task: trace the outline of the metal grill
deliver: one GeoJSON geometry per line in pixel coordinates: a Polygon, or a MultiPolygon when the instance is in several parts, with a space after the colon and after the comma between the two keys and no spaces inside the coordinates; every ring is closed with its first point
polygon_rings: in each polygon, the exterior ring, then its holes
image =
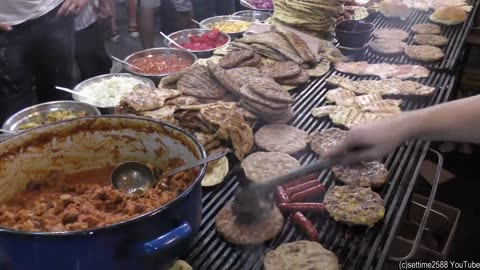
{"type": "MultiPolygon", "coordinates": [[[[442,26],[442,35],[446,36],[449,40],[449,42],[443,49],[445,56],[442,60],[431,64],[422,63],[420,64],[432,70],[450,70],[454,68],[461,54],[462,49],[462,45],[474,21],[474,14],[478,7],[480,1],[471,0],[468,1],[473,8],[469,15],[469,17],[463,24],[456,26],[442,26]]],[[[413,34],[410,30],[412,26],[416,24],[429,22],[429,16],[434,12],[424,13],[426,12],[413,11],[409,18],[404,21],[386,18],[381,15],[377,16],[373,22],[377,29],[384,28],[399,28],[411,33],[407,42],[407,44],[413,44],[413,34]]],[[[373,52],[366,51],[365,58],[367,62],[374,63],[384,62],[394,64],[417,64],[421,62],[410,59],[404,55],[392,56],[381,56],[373,52]]]]}
{"type": "MultiPolygon", "coordinates": [[[[384,198],[386,209],[385,218],[382,223],[369,229],[363,228],[351,228],[336,222],[326,214],[308,216],[320,233],[319,241],[324,247],[334,252],[338,257],[343,269],[381,269],[386,259],[388,250],[395,234],[401,217],[408,201],[416,178],[429,145],[427,142],[412,141],[400,147],[384,161],[390,171],[390,181],[377,192],[384,198]]],[[[272,241],[262,246],[250,247],[242,247],[233,245],[224,241],[215,231],[214,220],[217,213],[225,204],[233,199],[234,192],[238,184],[236,176],[227,178],[221,186],[204,191],[203,204],[203,218],[200,232],[187,259],[195,269],[204,269],[208,270],[219,269],[262,269],[263,261],[263,256],[268,250],[273,249],[283,243],[304,239],[301,233],[288,220],[280,235],[272,241]]],[[[297,116],[292,125],[309,132],[331,127],[331,122],[326,119],[315,119],[310,113],[311,109],[325,104],[325,94],[329,88],[325,84],[325,79],[333,74],[353,78],[357,77],[342,75],[335,71],[331,71],[323,77],[311,82],[307,88],[295,94],[296,100],[294,110],[297,116]]],[[[454,85],[455,77],[444,73],[433,72],[428,78],[418,81],[437,88],[433,97],[424,100],[414,99],[406,99],[404,110],[411,110],[447,101],[454,85]]],[[[334,184],[334,180],[329,171],[325,171],[320,174],[319,179],[329,190],[334,184]]],[[[302,164],[308,163],[315,159],[315,155],[310,152],[298,158],[302,164]]]]}

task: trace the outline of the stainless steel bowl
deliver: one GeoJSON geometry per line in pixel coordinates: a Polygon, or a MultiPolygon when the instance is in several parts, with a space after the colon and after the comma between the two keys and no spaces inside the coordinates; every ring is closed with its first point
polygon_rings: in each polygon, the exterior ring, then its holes
{"type": "MultiPolygon", "coordinates": [[[[196,55],[188,51],[182,49],[168,48],[154,48],[150,49],[144,50],[131,54],[123,60],[130,63],[136,59],[145,57],[149,57],[157,55],[176,55],[183,58],[191,61],[192,65],[196,63],[198,59],[196,55]]],[[[126,71],[136,75],[148,77],[154,81],[158,81],[164,77],[171,74],[175,73],[175,72],[160,74],[153,74],[143,73],[143,72],[124,64],[123,67],[126,71]]]]}
{"type": "MultiPolygon", "coordinates": [[[[213,24],[220,22],[232,21],[233,22],[249,22],[253,23],[254,19],[248,17],[238,16],[229,15],[225,16],[219,16],[208,18],[200,22],[200,23],[203,28],[207,28],[209,29],[213,28],[213,24]]],[[[239,32],[224,32],[227,34],[231,37],[233,38],[240,37],[246,31],[241,31],[239,32]]]]}
{"type": "MultiPolygon", "coordinates": [[[[139,76],[126,73],[113,73],[109,74],[97,76],[84,81],[76,85],[73,91],[80,92],[86,87],[93,83],[96,83],[101,81],[107,79],[114,77],[127,77],[136,79],[140,82],[144,84],[148,85],[153,88],[155,85],[151,79],[139,76]]],[[[87,103],[98,108],[102,114],[114,114],[115,107],[111,107],[101,106],[79,96],[74,94],[71,94],[74,100],[82,102],[87,103]]]]}
{"type": "Polygon", "coordinates": [[[242,10],[244,11],[239,11],[233,14],[233,16],[239,16],[246,17],[251,19],[255,22],[264,22],[269,18],[273,15],[272,14],[268,12],[264,11],[252,10],[242,10]]]}
{"type": "MultiPolygon", "coordinates": [[[[168,37],[178,43],[187,42],[189,41],[189,37],[193,35],[198,37],[212,30],[208,29],[187,29],[179,31],[170,34],[168,37]]],[[[185,50],[191,52],[195,54],[200,58],[207,58],[211,56],[215,50],[223,47],[228,46],[231,40],[230,36],[224,33],[219,33],[227,39],[227,43],[224,45],[213,49],[205,50],[191,50],[183,48],[185,50]]],[[[166,45],[171,48],[176,48],[178,47],[168,40],[165,40],[166,45]]]]}
{"type": "Polygon", "coordinates": [[[248,0],[240,0],[240,5],[248,9],[262,11],[267,11],[271,12],[275,10],[273,9],[269,9],[257,8],[251,4],[248,3],[248,0]]]}
{"type": "Polygon", "coordinates": [[[32,121],[33,118],[41,117],[46,118],[47,114],[51,112],[59,111],[63,111],[67,110],[75,113],[84,112],[88,115],[85,116],[97,116],[101,115],[100,111],[96,107],[86,103],[77,101],[55,101],[51,102],[43,103],[29,107],[18,112],[13,115],[6,120],[1,128],[3,129],[15,132],[19,131],[19,127],[32,121]]]}

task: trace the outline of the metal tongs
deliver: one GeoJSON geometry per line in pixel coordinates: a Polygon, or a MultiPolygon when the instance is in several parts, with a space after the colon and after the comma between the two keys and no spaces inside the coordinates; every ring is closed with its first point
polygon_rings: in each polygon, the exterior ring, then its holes
{"type": "MultiPolygon", "coordinates": [[[[252,223],[265,218],[268,214],[273,204],[270,194],[276,187],[309,174],[330,168],[338,163],[339,159],[327,159],[321,158],[305,166],[291,171],[285,175],[269,179],[262,183],[250,182],[247,184],[238,187],[235,196],[233,206],[232,204],[233,210],[238,220],[243,223],[252,223]]],[[[243,170],[240,171],[243,175],[243,170]]],[[[241,175],[241,178],[246,176],[241,175]]]]}

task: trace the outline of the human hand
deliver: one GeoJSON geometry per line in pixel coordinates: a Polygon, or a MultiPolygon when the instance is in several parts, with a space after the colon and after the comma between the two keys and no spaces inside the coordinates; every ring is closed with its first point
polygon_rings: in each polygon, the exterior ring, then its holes
{"type": "Polygon", "coordinates": [[[98,17],[101,19],[105,19],[109,18],[113,16],[113,9],[114,11],[113,4],[114,6],[113,0],[99,0],[98,17]]]}
{"type": "Polygon", "coordinates": [[[78,15],[83,8],[85,7],[90,0],[64,0],[64,1],[59,10],[57,14],[59,16],[63,16],[78,15]]]}
{"type": "Polygon", "coordinates": [[[338,159],[342,165],[349,165],[358,163],[362,161],[370,161],[377,160],[387,155],[392,152],[404,141],[408,139],[409,133],[408,121],[403,115],[400,115],[354,127],[348,132],[346,139],[343,141],[329,153],[324,156],[327,158],[338,159]]]}
{"type": "Polygon", "coordinates": [[[5,23],[0,23],[0,32],[2,31],[7,32],[12,30],[12,27],[9,25],[5,23]]]}

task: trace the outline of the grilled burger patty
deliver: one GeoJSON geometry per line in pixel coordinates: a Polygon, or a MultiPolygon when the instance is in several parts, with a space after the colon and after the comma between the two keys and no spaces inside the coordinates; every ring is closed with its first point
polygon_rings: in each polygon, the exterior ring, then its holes
{"type": "Polygon", "coordinates": [[[409,36],[407,32],[403,30],[394,28],[381,28],[383,29],[379,29],[375,30],[373,34],[375,38],[379,39],[383,39],[398,40],[403,41],[407,40],[409,36]]]}
{"type": "Polygon", "coordinates": [[[376,39],[371,42],[370,42],[369,46],[370,50],[374,52],[379,54],[386,55],[399,54],[404,52],[404,50],[407,46],[408,45],[404,42],[399,40],[389,39],[376,39]]]}
{"type": "Polygon", "coordinates": [[[374,192],[369,188],[345,185],[347,186],[334,186],[325,196],[324,203],[327,211],[336,221],[352,225],[365,225],[371,227],[377,222],[383,219],[385,211],[384,203],[380,195],[374,192]]]}
{"type": "Polygon", "coordinates": [[[428,45],[440,47],[445,45],[448,44],[448,38],[440,35],[424,34],[416,34],[413,38],[413,40],[415,44],[424,45],[428,45]]]}
{"type": "Polygon", "coordinates": [[[264,260],[264,266],[265,270],[338,270],[340,269],[337,257],[334,253],[326,249],[319,243],[311,241],[301,240],[303,241],[299,241],[283,244],[266,254],[264,260]]]}
{"type": "Polygon", "coordinates": [[[371,162],[366,162],[348,167],[338,166],[333,167],[332,171],[337,179],[342,182],[348,185],[360,186],[365,187],[378,187],[383,185],[387,181],[389,173],[385,165],[377,161],[371,162]]]}
{"type": "Polygon", "coordinates": [[[441,29],[440,26],[434,24],[428,23],[424,23],[422,24],[417,24],[412,26],[411,28],[412,32],[416,33],[417,34],[439,34],[441,33],[441,29]]]}
{"type": "Polygon", "coordinates": [[[444,54],[442,50],[437,47],[432,46],[428,45],[410,45],[405,49],[405,53],[410,59],[426,62],[434,62],[439,60],[443,58],[444,54]]]}
{"type": "Polygon", "coordinates": [[[323,155],[327,153],[333,149],[337,145],[346,138],[348,132],[337,128],[332,128],[324,130],[320,131],[311,133],[307,139],[313,151],[319,155],[323,155]]]}

